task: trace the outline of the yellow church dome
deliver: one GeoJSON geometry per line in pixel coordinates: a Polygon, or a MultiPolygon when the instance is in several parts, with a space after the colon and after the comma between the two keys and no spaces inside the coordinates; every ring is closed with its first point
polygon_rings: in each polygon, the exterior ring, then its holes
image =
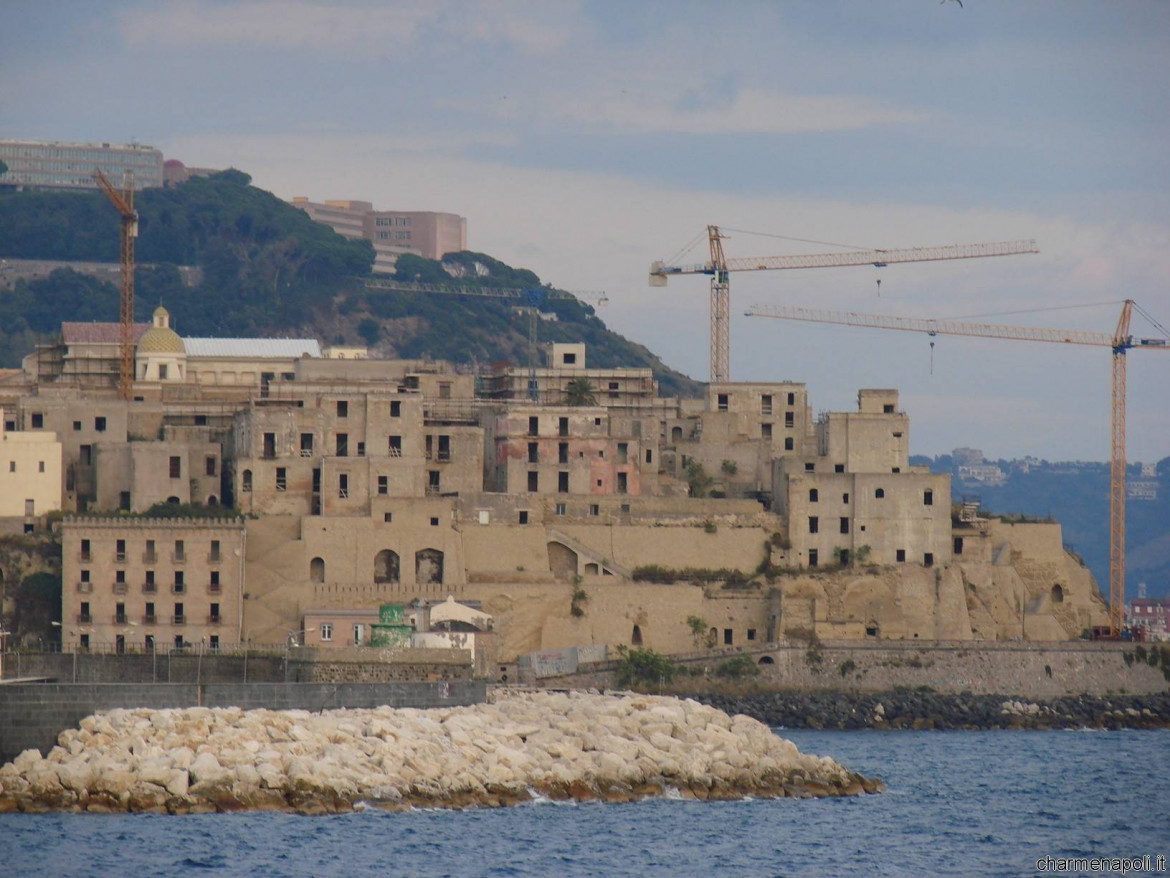
{"type": "Polygon", "coordinates": [[[151,353],[168,353],[185,354],[185,348],[181,339],[176,332],[169,327],[169,313],[160,305],[153,313],[152,327],[143,334],[137,346],[138,354],[151,353]]]}

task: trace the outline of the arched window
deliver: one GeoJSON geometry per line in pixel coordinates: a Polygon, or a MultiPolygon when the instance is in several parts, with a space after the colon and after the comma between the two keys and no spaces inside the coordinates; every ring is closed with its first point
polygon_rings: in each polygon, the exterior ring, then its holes
{"type": "Polygon", "coordinates": [[[218,505],[218,500],[217,496],[213,494],[208,497],[207,501],[207,505],[213,507],[218,505]]]}
{"type": "Polygon", "coordinates": [[[242,492],[247,493],[252,492],[252,471],[249,469],[245,469],[242,474],[242,492]]]}
{"type": "Polygon", "coordinates": [[[1064,588],[1059,584],[1053,584],[1051,591],[1051,598],[1053,603],[1063,603],[1064,599],[1064,588]]]}
{"type": "Polygon", "coordinates": [[[400,576],[400,559],[398,553],[385,548],[376,554],[374,562],[374,582],[379,583],[398,583],[400,576]]]}
{"type": "Polygon", "coordinates": [[[315,583],[324,583],[325,579],[325,563],[323,559],[319,557],[314,557],[310,563],[310,580],[315,583]]]}
{"type": "Polygon", "coordinates": [[[167,498],[167,503],[173,505],[180,505],[181,502],[179,497],[175,496],[171,496],[167,498]]]}
{"type": "Polygon", "coordinates": [[[818,502],[819,498],[819,494],[818,489],[812,487],[809,491],[809,502],[818,502]]]}
{"type": "Polygon", "coordinates": [[[885,493],[883,488],[876,488],[874,494],[875,498],[878,499],[884,498],[885,493]]]}
{"type": "Polygon", "coordinates": [[[758,664],[761,665],[774,665],[774,660],[771,656],[765,655],[759,659],[758,664]]]}
{"type": "Polygon", "coordinates": [[[633,627],[631,642],[633,646],[641,646],[643,642],[642,632],[639,625],[635,624],[633,627]]]}
{"type": "Polygon", "coordinates": [[[683,432],[681,426],[676,426],[672,428],[671,435],[672,443],[678,443],[682,441],[683,432]]]}
{"type": "Polygon", "coordinates": [[[443,571],[444,557],[442,551],[428,548],[418,551],[415,556],[416,564],[416,582],[417,586],[436,585],[441,585],[443,581],[443,571]]]}

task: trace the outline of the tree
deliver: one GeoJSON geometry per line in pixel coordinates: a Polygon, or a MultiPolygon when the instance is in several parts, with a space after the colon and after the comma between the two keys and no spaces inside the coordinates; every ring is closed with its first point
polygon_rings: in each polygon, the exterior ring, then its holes
{"type": "Polygon", "coordinates": [[[4,161],[0,160],[0,177],[8,171],[8,167],[4,161]]]}
{"type": "Polygon", "coordinates": [[[709,626],[707,622],[704,618],[693,615],[687,617],[686,622],[691,634],[696,648],[699,648],[707,636],[709,626]]]}
{"type": "Polygon", "coordinates": [[[359,323],[357,329],[358,334],[366,341],[368,346],[374,346],[379,338],[380,332],[380,326],[378,322],[371,318],[363,318],[359,323]]]}
{"type": "Polygon", "coordinates": [[[570,406],[596,406],[597,402],[594,389],[587,378],[579,377],[571,380],[566,387],[565,394],[566,404],[570,406]]]}

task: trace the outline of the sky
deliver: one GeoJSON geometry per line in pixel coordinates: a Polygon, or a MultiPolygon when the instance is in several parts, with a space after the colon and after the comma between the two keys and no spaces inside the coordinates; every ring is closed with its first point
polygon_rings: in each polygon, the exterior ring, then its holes
{"type": "MultiPolygon", "coordinates": [[[[1124,298],[1132,298],[1166,327],[1170,319],[1170,2],[923,0],[770,2],[439,0],[417,2],[10,0],[0,7],[0,137],[147,143],[192,166],[240,168],[277,196],[368,200],[380,209],[447,211],[467,217],[469,248],[535,272],[558,288],[606,292],[603,320],[686,374],[707,379],[708,295],[704,276],[674,277],[664,289],[647,286],[647,269],[654,259],[704,262],[708,223],[728,229],[728,257],[1036,239],[1040,254],[939,263],[732,274],[731,378],[744,381],[803,380],[814,412],[852,410],[860,387],[897,387],[911,420],[911,453],[934,455],[971,445],[992,459],[1107,460],[1109,453],[1110,350],[937,336],[827,326],[742,316],[750,304],[782,304],[916,317],[968,317],[980,321],[1113,332],[1124,298]]],[[[1128,445],[1130,461],[1170,457],[1170,350],[1129,354],[1128,445]]],[[[1159,328],[1134,318],[1134,335],[1165,336],[1159,328]]]]}

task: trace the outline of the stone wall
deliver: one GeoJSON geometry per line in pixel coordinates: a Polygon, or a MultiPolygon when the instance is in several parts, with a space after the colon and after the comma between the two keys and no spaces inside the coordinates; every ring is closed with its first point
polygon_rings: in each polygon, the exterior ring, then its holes
{"type": "MultiPolygon", "coordinates": [[[[930,644],[860,644],[837,641],[811,647],[804,644],[745,651],[729,650],[681,657],[680,663],[698,671],[697,677],[686,677],[679,685],[693,690],[705,675],[712,680],[721,679],[714,674],[721,663],[740,655],[750,656],[762,673],[750,679],[758,688],[805,691],[883,692],[901,688],[927,687],[941,693],[998,694],[1030,699],[1048,699],[1066,695],[1151,694],[1170,691],[1170,685],[1162,669],[1135,658],[1136,644],[1079,642],[1057,642],[1042,645],[946,643],[930,644]]],[[[603,687],[615,685],[613,670],[605,669],[591,673],[541,680],[544,686],[603,687]]]]}
{"type": "Polygon", "coordinates": [[[44,754],[55,745],[59,732],[76,726],[84,716],[117,708],[228,707],[318,711],[339,708],[369,708],[383,706],[423,708],[477,704],[487,699],[484,682],[461,681],[424,683],[330,684],[299,683],[117,684],[29,684],[0,686],[0,765],[27,749],[38,749],[44,754]]]}
{"type": "Polygon", "coordinates": [[[286,657],[283,653],[241,654],[153,653],[124,654],[42,653],[13,652],[4,655],[3,670],[5,679],[43,678],[62,683],[366,683],[471,680],[473,666],[464,650],[428,649],[401,652],[390,659],[374,655],[362,658],[346,655],[349,650],[337,650],[342,655],[332,656],[329,650],[299,650],[286,657]]]}

